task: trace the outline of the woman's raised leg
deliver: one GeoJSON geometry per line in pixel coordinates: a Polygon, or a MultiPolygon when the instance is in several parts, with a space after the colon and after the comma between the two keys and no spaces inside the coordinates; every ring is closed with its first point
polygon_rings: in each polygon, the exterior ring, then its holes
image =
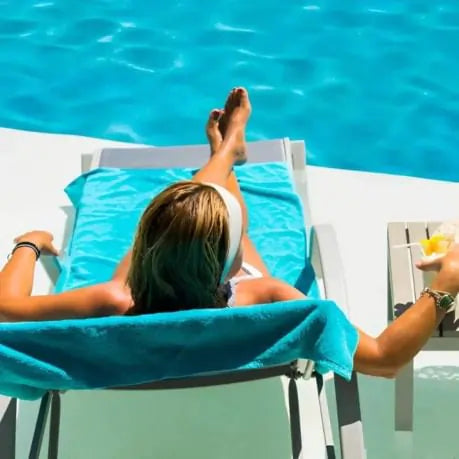
{"type": "MultiPolygon", "coordinates": [[[[213,110],[210,115],[206,127],[206,132],[211,151],[211,157],[217,153],[227,134],[227,130],[234,110],[239,106],[241,99],[246,98],[248,99],[248,95],[245,89],[238,88],[231,91],[226,102],[224,110],[213,110]]],[[[234,170],[231,170],[224,185],[236,198],[239,202],[242,210],[243,218],[244,232],[242,240],[244,262],[249,263],[257,269],[265,276],[270,276],[269,271],[248,235],[248,210],[237,179],[234,170]]]]}
{"type": "MultiPolygon", "coordinates": [[[[234,164],[240,164],[246,161],[245,128],[251,112],[251,106],[246,89],[238,88],[231,91],[225,106],[225,112],[218,110],[212,110],[206,129],[211,151],[211,155],[207,163],[194,175],[193,180],[201,182],[211,182],[227,188],[238,200],[241,206],[243,217],[244,233],[242,241],[244,256],[244,261],[252,265],[265,275],[269,275],[267,268],[247,234],[247,226],[248,222],[246,206],[240,190],[239,185],[233,170],[234,164]]],[[[119,264],[113,276],[113,280],[119,282],[125,291],[127,289],[126,282],[131,260],[131,251],[129,251],[119,264]]]]}

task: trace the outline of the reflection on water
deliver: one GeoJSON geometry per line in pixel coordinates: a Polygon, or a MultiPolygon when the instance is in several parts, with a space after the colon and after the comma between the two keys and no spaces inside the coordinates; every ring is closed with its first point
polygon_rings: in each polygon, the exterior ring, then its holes
{"type": "MultiPolygon", "coordinates": [[[[421,369],[415,370],[415,378],[430,380],[456,381],[459,381],[459,361],[457,366],[441,366],[425,367],[421,369]]],[[[458,397],[459,395],[459,385],[458,387],[458,397]]]]}

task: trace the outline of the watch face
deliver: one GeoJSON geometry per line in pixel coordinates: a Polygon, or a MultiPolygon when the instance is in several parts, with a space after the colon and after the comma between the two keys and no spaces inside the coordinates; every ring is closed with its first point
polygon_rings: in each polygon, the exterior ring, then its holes
{"type": "Polygon", "coordinates": [[[439,302],[439,306],[443,309],[448,309],[453,303],[454,302],[454,298],[453,297],[449,295],[446,295],[442,297],[439,302]]]}

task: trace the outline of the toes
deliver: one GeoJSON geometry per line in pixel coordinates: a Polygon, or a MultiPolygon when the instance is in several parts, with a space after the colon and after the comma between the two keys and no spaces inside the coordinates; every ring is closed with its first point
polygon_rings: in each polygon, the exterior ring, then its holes
{"type": "Polygon", "coordinates": [[[236,104],[236,97],[235,99],[236,93],[236,88],[233,88],[230,92],[227,98],[225,105],[225,111],[228,113],[230,113],[234,108],[236,104]]]}
{"type": "Polygon", "coordinates": [[[221,110],[217,109],[213,109],[210,113],[208,121],[208,125],[211,126],[216,125],[221,115],[221,110]]]}
{"type": "Polygon", "coordinates": [[[246,89],[243,87],[239,87],[237,88],[236,89],[236,93],[237,93],[239,97],[248,97],[248,93],[246,89]]]}
{"type": "Polygon", "coordinates": [[[229,112],[230,110],[230,104],[232,93],[232,91],[231,91],[228,96],[225,102],[225,106],[224,107],[225,112],[229,112]]]}
{"type": "Polygon", "coordinates": [[[212,149],[222,140],[222,136],[220,122],[224,110],[218,109],[214,109],[210,112],[206,127],[206,133],[212,149]]]}
{"type": "Polygon", "coordinates": [[[246,89],[242,87],[238,87],[235,92],[237,96],[238,102],[240,104],[247,104],[248,102],[248,93],[246,89]]]}
{"type": "Polygon", "coordinates": [[[238,99],[237,88],[233,88],[231,92],[230,99],[231,106],[233,109],[236,105],[237,107],[238,101],[237,103],[238,99]]]}
{"type": "Polygon", "coordinates": [[[227,113],[229,113],[224,111],[226,110],[220,110],[220,115],[218,125],[219,130],[222,137],[224,137],[226,132],[228,122],[228,118],[227,113]]]}

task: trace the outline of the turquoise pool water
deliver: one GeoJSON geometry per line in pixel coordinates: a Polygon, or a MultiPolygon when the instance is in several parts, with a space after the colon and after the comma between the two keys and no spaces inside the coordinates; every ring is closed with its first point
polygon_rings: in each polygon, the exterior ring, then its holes
{"type": "Polygon", "coordinates": [[[0,126],[52,132],[71,133],[159,145],[204,142],[203,126],[208,110],[222,104],[227,90],[236,85],[246,85],[251,92],[254,110],[248,133],[250,140],[286,136],[306,139],[310,151],[309,162],[316,165],[456,180],[459,175],[459,2],[452,0],[434,2],[427,0],[396,1],[392,0],[341,1],[217,0],[146,1],[134,0],[51,1],[0,0],[0,126]]]}

